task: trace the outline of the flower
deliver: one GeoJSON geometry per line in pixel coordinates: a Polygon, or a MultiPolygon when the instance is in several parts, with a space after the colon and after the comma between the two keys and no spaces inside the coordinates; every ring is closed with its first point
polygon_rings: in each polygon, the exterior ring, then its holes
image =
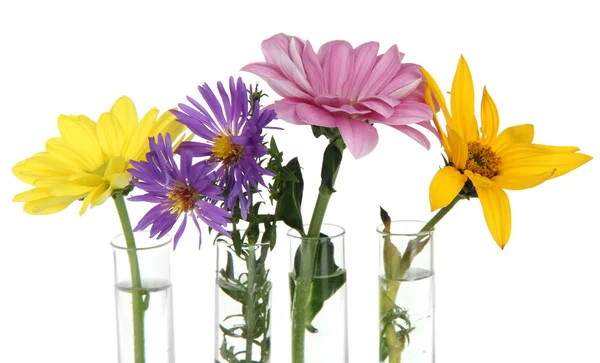
{"type": "Polygon", "coordinates": [[[592,157],[578,152],[578,147],[533,144],[534,129],[533,125],[527,124],[510,127],[498,134],[499,126],[499,118],[495,103],[484,87],[481,105],[481,127],[479,131],[474,111],[474,95],[473,84],[469,68],[461,55],[451,90],[451,114],[446,106],[443,95],[435,81],[427,71],[422,70],[427,84],[425,96],[429,105],[433,108],[431,92],[443,111],[447,124],[448,137],[445,135],[434,113],[434,121],[442,139],[442,143],[448,157],[448,165],[437,172],[430,185],[430,203],[432,211],[447,206],[460,193],[479,197],[488,227],[497,244],[502,248],[508,243],[511,230],[511,212],[508,196],[504,190],[519,190],[534,187],[550,179],[566,174],[592,159],[592,157]]]}
{"type": "Polygon", "coordinates": [[[158,234],[159,239],[171,230],[179,218],[183,214],[184,218],[174,237],[175,248],[186,226],[188,214],[200,232],[199,219],[215,230],[229,237],[229,233],[222,227],[229,223],[230,213],[214,205],[213,201],[221,200],[222,189],[215,185],[216,175],[204,161],[192,165],[192,155],[187,150],[181,153],[181,166],[178,168],[173,156],[173,150],[169,133],[164,138],[159,134],[157,143],[154,138],[150,138],[150,151],[146,155],[146,161],[132,161],[133,169],[128,170],[135,178],[131,184],[147,192],[143,195],[130,197],[129,200],[157,203],[140,221],[133,231],[143,230],[152,225],[150,232],[151,238],[158,234]]]}
{"type": "Polygon", "coordinates": [[[175,137],[182,134],[186,127],[176,122],[172,113],[165,112],[157,119],[159,111],[155,108],[150,109],[139,121],[135,106],[128,97],[123,96],[115,102],[110,111],[102,114],[97,123],[83,115],[59,115],[58,126],[61,136],[49,139],[46,144],[46,150],[16,164],[13,169],[14,176],[35,187],[14,197],[14,202],[24,202],[24,210],[31,214],[51,214],[63,210],[76,200],[84,200],[79,213],[84,214],[89,206],[101,205],[115,191],[128,187],[132,177],[127,170],[130,166],[130,160],[143,160],[145,154],[148,150],[147,138],[168,132],[175,137]]]}
{"type": "Polygon", "coordinates": [[[385,54],[378,55],[379,43],[370,41],[354,49],[348,42],[339,40],[326,43],[316,53],[309,42],[280,33],[262,42],[262,49],[266,62],[250,63],[241,69],[253,73],[264,79],[272,89],[282,96],[283,100],[275,101],[274,108],[279,118],[298,125],[312,125],[338,129],[350,152],[357,159],[369,154],[378,142],[378,133],[373,124],[380,123],[390,126],[404,133],[428,149],[430,144],[426,137],[418,130],[408,125],[417,124],[437,134],[430,122],[432,114],[430,108],[424,103],[422,81],[419,64],[402,63],[404,54],[399,52],[396,45],[389,48],[385,54]]]}
{"type": "Polygon", "coordinates": [[[194,133],[206,141],[204,142],[183,142],[179,149],[189,151],[196,157],[208,157],[207,163],[215,167],[219,185],[226,190],[225,207],[233,211],[239,200],[242,217],[246,218],[251,201],[252,189],[257,189],[259,184],[265,186],[263,175],[274,176],[271,172],[263,168],[260,164],[260,158],[266,155],[268,150],[263,144],[263,130],[276,116],[274,111],[269,109],[261,109],[258,101],[254,102],[250,111],[248,105],[248,97],[246,87],[240,77],[235,84],[233,76],[229,78],[229,96],[225,90],[222,83],[218,82],[218,90],[222,100],[221,104],[210,87],[206,84],[198,88],[206,103],[212,112],[212,115],[198,102],[190,97],[186,97],[195,109],[185,104],[179,104],[181,111],[173,110],[173,114],[194,133]]]}

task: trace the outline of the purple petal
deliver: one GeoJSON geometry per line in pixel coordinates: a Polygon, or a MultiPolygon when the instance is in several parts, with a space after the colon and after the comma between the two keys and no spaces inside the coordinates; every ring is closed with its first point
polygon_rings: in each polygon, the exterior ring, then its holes
{"type": "Polygon", "coordinates": [[[184,215],[184,216],[183,220],[176,233],[174,237],[174,251],[177,246],[178,242],[182,235],[185,229],[187,220],[187,215],[184,215]]]}

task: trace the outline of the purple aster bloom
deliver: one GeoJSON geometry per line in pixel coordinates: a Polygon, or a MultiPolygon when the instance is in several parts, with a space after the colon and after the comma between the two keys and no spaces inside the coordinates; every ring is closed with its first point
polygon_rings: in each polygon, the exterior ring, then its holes
{"type": "Polygon", "coordinates": [[[186,226],[188,214],[200,232],[199,219],[215,230],[225,235],[230,236],[224,228],[229,222],[230,214],[225,210],[216,206],[213,201],[221,200],[222,189],[215,185],[216,175],[210,166],[203,162],[192,165],[192,156],[190,152],[181,152],[180,169],[174,159],[170,136],[168,133],[165,138],[158,134],[158,144],[154,138],[150,138],[150,152],[146,154],[146,161],[130,161],[134,168],[128,170],[134,178],[132,185],[145,191],[146,194],[129,198],[133,201],[143,201],[157,204],[140,220],[134,231],[142,230],[152,225],[149,236],[153,237],[158,234],[159,239],[172,229],[182,214],[183,220],[174,237],[175,248],[186,226]]]}
{"type": "Polygon", "coordinates": [[[272,109],[261,109],[258,101],[254,102],[251,115],[248,104],[249,98],[246,87],[241,78],[236,79],[229,77],[229,95],[220,81],[217,85],[221,101],[206,83],[198,88],[211,113],[197,101],[188,96],[187,99],[194,107],[183,104],[178,105],[181,111],[174,110],[170,111],[194,133],[205,141],[199,142],[185,142],[180,145],[178,152],[190,151],[194,157],[208,157],[206,162],[214,168],[217,175],[217,183],[225,189],[225,207],[229,210],[233,210],[239,201],[242,218],[246,218],[249,207],[252,203],[252,189],[258,189],[259,184],[266,188],[263,176],[274,176],[271,172],[260,166],[260,158],[266,155],[268,150],[263,144],[263,129],[277,116],[272,109]]]}

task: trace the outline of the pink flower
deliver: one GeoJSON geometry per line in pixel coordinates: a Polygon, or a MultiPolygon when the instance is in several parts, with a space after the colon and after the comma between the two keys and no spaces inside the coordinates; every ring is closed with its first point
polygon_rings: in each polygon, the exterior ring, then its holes
{"type": "Polygon", "coordinates": [[[378,42],[368,42],[354,49],[348,42],[338,40],[325,43],[316,54],[309,42],[282,34],[278,34],[262,42],[262,50],[266,61],[248,64],[242,70],[254,73],[264,79],[283,99],[275,102],[274,107],[279,118],[294,124],[338,128],[343,139],[353,156],[358,159],[370,153],[378,143],[378,133],[373,124],[378,123],[390,126],[404,133],[428,149],[431,144],[422,132],[410,125],[416,124],[438,135],[430,123],[432,115],[430,107],[425,104],[423,93],[424,89],[419,64],[401,63],[404,54],[399,52],[396,45],[389,48],[385,54],[378,55],[379,46],[378,42]]]}

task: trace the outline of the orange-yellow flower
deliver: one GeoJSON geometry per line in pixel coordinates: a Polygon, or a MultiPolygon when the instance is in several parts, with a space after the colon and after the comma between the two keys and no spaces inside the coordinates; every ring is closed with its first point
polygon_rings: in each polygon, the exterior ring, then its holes
{"type": "Polygon", "coordinates": [[[465,60],[461,55],[450,93],[450,101],[451,113],[447,107],[443,95],[435,81],[428,72],[422,69],[426,84],[426,101],[435,110],[432,95],[438,103],[446,120],[447,136],[434,113],[434,122],[440,134],[443,146],[448,157],[448,164],[436,173],[430,185],[430,203],[432,211],[448,206],[459,194],[477,196],[480,200],[487,225],[497,244],[502,248],[508,243],[511,230],[511,213],[509,200],[505,190],[518,190],[530,188],[567,173],[589,161],[592,157],[578,152],[580,148],[567,146],[552,146],[533,144],[534,125],[526,124],[507,128],[499,134],[499,118],[495,103],[484,87],[481,105],[481,126],[479,130],[474,110],[474,90],[470,70],[465,60]]]}

